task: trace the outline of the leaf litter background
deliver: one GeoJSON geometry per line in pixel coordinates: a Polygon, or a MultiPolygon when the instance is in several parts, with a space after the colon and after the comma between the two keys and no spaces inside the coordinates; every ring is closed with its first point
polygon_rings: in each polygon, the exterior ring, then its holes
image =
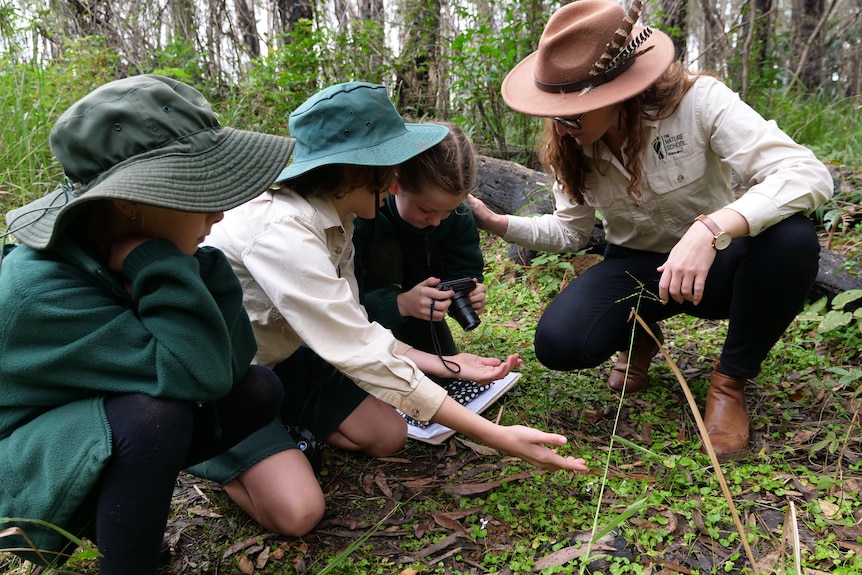
{"type": "MultiPolygon", "coordinates": [[[[525,422],[570,437],[564,453],[588,458],[591,474],[546,473],[457,436],[437,447],[411,440],[395,457],[374,460],[325,447],[321,483],[327,496],[327,516],[314,532],[300,540],[266,533],[233,505],[217,485],[182,475],[176,491],[174,514],[167,532],[172,554],[159,575],[202,573],[472,573],[577,572],[590,541],[599,492],[598,529],[617,521],[609,533],[589,546],[588,573],[626,572],[655,574],[752,572],[707,458],[700,452],[696,426],[679,385],[659,353],[651,368],[651,388],[622,402],[603,387],[611,362],[573,375],[532,368],[511,391],[484,413],[507,424],[519,423],[518,413],[543,413],[539,420],[525,422]],[[620,522],[618,516],[639,499],[643,510],[620,522]],[[612,458],[605,459],[619,408],[612,458]]],[[[823,365],[795,367],[791,351],[795,341],[779,342],[763,372],[780,374],[772,381],[760,381],[749,387],[753,452],[746,460],[723,465],[739,513],[752,537],[751,543],[760,573],[795,572],[794,550],[801,550],[805,574],[857,573],[862,553],[862,478],[860,458],[858,381],[840,384],[824,378],[823,365]],[[848,438],[835,433],[836,428],[850,431],[848,438]]],[[[700,403],[723,337],[724,323],[690,319],[665,321],[666,346],[700,403]]],[[[518,331],[525,323],[516,318],[499,327],[518,331]]],[[[509,349],[509,338],[502,335],[498,350],[509,349]]],[[[536,362],[524,348],[525,361],[536,362]]],[[[817,353],[828,359],[828,348],[817,353]]]]}

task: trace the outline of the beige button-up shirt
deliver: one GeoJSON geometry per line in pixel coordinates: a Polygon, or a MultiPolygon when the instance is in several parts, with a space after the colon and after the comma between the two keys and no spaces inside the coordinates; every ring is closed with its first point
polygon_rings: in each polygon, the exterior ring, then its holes
{"type": "Polygon", "coordinates": [[[214,226],[207,243],[224,251],[243,287],[244,303],[252,323],[259,347],[255,362],[271,367],[290,356],[303,342],[366,391],[417,419],[429,421],[445,399],[446,393],[405,356],[409,346],[395,339],[390,330],[370,321],[360,303],[353,261],[353,216],[341,221],[330,199],[302,197],[294,193],[266,192],[257,198],[227,212],[223,221],[214,226]]]}
{"type": "Polygon", "coordinates": [[[700,77],[669,118],[658,121],[646,121],[647,145],[642,157],[643,175],[640,201],[635,203],[625,194],[631,175],[601,141],[583,149],[588,157],[597,161],[587,179],[586,206],[573,205],[558,183],[554,186],[555,212],[536,217],[509,216],[505,240],[537,250],[555,252],[574,252],[587,245],[597,212],[602,218],[606,238],[609,243],[635,249],[664,253],[669,252],[701,213],[708,214],[726,206],[747,218],[752,236],[797,212],[808,214],[832,197],[833,183],[829,172],[810,150],[796,143],[771,120],[766,120],[746,104],[722,82],[710,77],[700,77]],[[731,170],[736,173],[745,193],[736,199],[731,187],[731,170]]]}

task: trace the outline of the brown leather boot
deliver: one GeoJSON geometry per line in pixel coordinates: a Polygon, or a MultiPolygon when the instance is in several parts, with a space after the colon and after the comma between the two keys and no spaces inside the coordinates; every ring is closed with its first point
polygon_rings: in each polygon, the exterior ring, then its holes
{"type": "MultiPolygon", "coordinates": [[[[620,394],[625,386],[626,393],[633,393],[641,391],[648,385],[648,369],[653,357],[658,351],[659,347],[650,335],[644,330],[638,327],[632,349],[631,364],[629,365],[629,351],[620,351],[618,357],[610,372],[607,384],[612,391],[620,394]],[[628,378],[626,381],[626,372],[628,368],[628,378]]],[[[660,342],[664,342],[663,335],[657,323],[648,323],[649,328],[656,336],[660,342]]]]}
{"type": "Polygon", "coordinates": [[[707,393],[704,421],[707,433],[719,460],[734,460],[747,453],[749,436],[749,421],[746,398],[744,392],[746,378],[729,377],[714,370],[707,393]]]}

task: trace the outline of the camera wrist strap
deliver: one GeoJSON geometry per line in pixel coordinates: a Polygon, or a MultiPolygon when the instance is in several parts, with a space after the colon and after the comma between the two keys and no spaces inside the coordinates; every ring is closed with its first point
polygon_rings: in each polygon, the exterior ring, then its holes
{"type": "Polygon", "coordinates": [[[461,370],[461,366],[457,362],[447,359],[443,356],[439,341],[434,325],[433,319],[434,305],[436,300],[432,299],[429,314],[429,324],[431,332],[431,337],[435,352],[443,364],[450,372],[458,374],[461,370]],[[456,367],[454,370],[450,365],[450,364],[456,367]]]}

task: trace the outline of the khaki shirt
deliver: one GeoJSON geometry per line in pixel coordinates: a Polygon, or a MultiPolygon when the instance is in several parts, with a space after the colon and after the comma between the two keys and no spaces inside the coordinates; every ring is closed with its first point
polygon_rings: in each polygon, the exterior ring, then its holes
{"type": "Polygon", "coordinates": [[[601,141],[583,150],[591,160],[591,173],[587,175],[585,199],[588,205],[573,205],[557,182],[554,187],[555,212],[537,217],[509,216],[505,240],[541,251],[573,252],[585,247],[595,223],[596,212],[601,215],[608,243],[635,249],[664,253],[669,252],[701,213],[708,214],[726,206],[747,218],[752,236],[797,212],[808,214],[832,197],[833,183],[829,172],[810,150],[796,143],[771,120],[766,120],[745,103],[723,83],[711,77],[700,77],[669,118],[658,121],[644,121],[648,142],[642,156],[643,176],[640,201],[636,203],[625,194],[631,175],[601,141]],[[745,192],[736,199],[731,186],[731,171],[735,172],[745,192]]]}
{"type": "Polygon", "coordinates": [[[312,198],[306,199],[294,193],[266,192],[255,199],[227,212],[223,221],[214,226],[207,243],[224,251],[243,287],[244,303],[255,332],[259,348],[254,362],[271,367],[290,356],[303,343],[369,393],[417,419],[429,421],[445,399],[446,391],[428,378],[405,354],[410,348],[377,323],[370,322],[365,310],[360,304],[353,259],[353,216],[341,221],[330,199],[312,198]]]}

